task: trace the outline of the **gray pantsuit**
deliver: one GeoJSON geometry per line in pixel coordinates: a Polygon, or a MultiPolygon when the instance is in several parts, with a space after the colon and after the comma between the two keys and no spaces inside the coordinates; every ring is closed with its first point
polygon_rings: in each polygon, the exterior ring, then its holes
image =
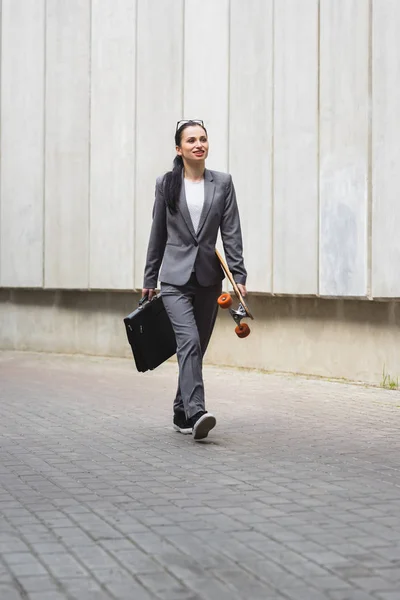
{"type": "Polygon", "coordinates": [[[179,383],[174,405],[174,411],[184,408],[188,418],[205,409],[202,370],[202,362],[215,322],[217,311],[217,301],[224,275],[215,253],[217,235],[220,230],[227,261],[236,283],[245,284],[247,274],[243,262],[241,228],[234,187],[229,174],[206,170],[204,176],[204,204],[197,231],[194,230],[185,196],[185,185],[182,186],[177,213],[171,213],[167,208],[163,193],[163,177],[157,179],[153,218],[147,255],[143,288],[155,288],[159,276],[163,301],[176,335],[179,370],[179,383]]]}
{"type": "Polygon", "coordinates": [[[196,277],[192,276],[188,283],[183,286],[177,286],[161,283],[161,290],[163,302],[172,324],[177,342],[177,353],[179,368],[179,379],[178,388],[174,403],[174,411],[183,410],[188,418],[205,409],[204,387],[202,375],[202,359],[206,351],[214,326],[218,308],[217,299],[221,292],[221,283],[211,286],[203,287],[198,284],[196,277]]]}

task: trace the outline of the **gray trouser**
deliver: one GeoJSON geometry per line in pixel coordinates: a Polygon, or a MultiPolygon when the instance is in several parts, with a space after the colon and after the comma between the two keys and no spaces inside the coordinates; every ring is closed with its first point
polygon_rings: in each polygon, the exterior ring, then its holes
{"type": "Polygon", "coordinates": [[[179,369],[179,377],[178,388],[174,403],[174,411],[184,410],[187,418],[194,416],[197,412],[205,410],[205,399],[202,372],[202,361],[215,324],[218,308],[217,299],[221,292],[221,283],[207,287],[201,287],[198,283],[196,278],[193,274],[188,283],[183,286],[175,286],[165,283],[161,283],[161,292],[164,305],[173,327],[177,343],[177,354],[179,369]]]}

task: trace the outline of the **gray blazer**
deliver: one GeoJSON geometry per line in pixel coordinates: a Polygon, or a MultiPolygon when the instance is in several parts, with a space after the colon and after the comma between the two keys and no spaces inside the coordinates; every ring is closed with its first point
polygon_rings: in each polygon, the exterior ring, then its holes
{"type": "Polygon", "coordinates": [[[234,187],[231,175],[205,169],[204,180],[205,198],[197,233],[194,230],[186,200],[185,187],[182,183],[177,213],[171,214],[166,205],[163,193],[163,175],[157,179],[152,223],[144,275],[144,288],[156,288],[158,277],[160,281],[178,286],[186,284],[194,270],[200,286],[208,286],[216,284],[225,277],[215,253],[215,247],[219,228],[220,229],[226,258],[236,283],[245,284],[247,275],[242,256],[242,239],[239,215],[234,187]]]}

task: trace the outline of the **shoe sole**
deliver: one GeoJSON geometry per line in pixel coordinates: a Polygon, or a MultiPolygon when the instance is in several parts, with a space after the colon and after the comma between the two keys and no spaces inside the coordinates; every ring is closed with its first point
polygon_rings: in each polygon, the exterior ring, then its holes
{"type": "Polygon", "coordinates": [[[173,428],[175,431],[180,433],[184,435],[188,435],[192,434],[192,428],[181,428],[178,426],[174,424],[173,423],[173,428]]]}
{"type": "Polygon", "coordinates": [[[216,419],[212,414],[207,413],[201,417],[195,424],[193,428],[193,437],[195,440],[199,440],[203,439],[207,437],[209,432],[215,427],[216,423],[216,419]]]}

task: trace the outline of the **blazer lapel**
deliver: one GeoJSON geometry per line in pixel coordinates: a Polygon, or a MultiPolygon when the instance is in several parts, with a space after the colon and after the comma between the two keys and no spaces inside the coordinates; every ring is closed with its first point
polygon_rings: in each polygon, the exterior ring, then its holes
{"type": "Polygon", "coordinates": [[[215,191],[215,186],[212,175],[210,171],[206,169],[204,175],[204,203],[201,215],[197,232],[197,236],[199,235],[204,225],[213,202],[215,191]]]}
{"type": "Polygon", "coordinates": [[[192,221],[188,207],[186,197],[184,180],[182,174],[182,183],[180,196],[179,203],[179,209],[184,220],[192,236],[196,239],[196,233],[195,233],[192,221]]]}

